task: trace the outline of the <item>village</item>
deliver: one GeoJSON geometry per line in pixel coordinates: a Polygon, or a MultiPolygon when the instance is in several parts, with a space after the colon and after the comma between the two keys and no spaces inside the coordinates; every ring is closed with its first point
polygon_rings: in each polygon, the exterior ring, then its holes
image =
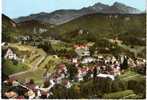
{"type": "Polygon", "coordinates": [[[2,17],[1,46],[1,79],[1,98],[4,99],[113,99],[146,99],[146,19],[146,15],[144,2],[137,1],[117,0],[71,0],[64,1],[50,0],[41,1],[43,0],[26,0],[22,3],[21,0],[4,0],[1,17],[2,17]]]}
{"type": "MultiPolygon", "coordinates": [[[[130,69],[132,69],[138,67],[142,68],[144,67],[146,63],[145,59],[139,58],[135,59],[135,60],[125,55],[120,55],[120,56],[116,58],[115,56],[111,55],[104,55],[98,54],[96,58],[96,56],[91,56],[89,49],[89,47],[87,44],[81,45],[82,44],[78,44],[73,46],[74,49],[77,54],[77,56],[67,59],[67,62],[58,64],[55,69],[56,70],[51,73],[49,73],[47,68],[43,75],[43,82],[46,82],[46,84],[51,84],[46,86],[48,87],[41,87],[34,83],[35,80],[32,79],[31,78],[29,83],[27,82],[24,84],[22,86],[29,89],[32,94],[27,98],[31,99],[35,98],[39,98],[43,95],[46,99],[47,98],[54,94],[50,91],[56,84],[59,84],[63,86],[68,89],[69,88],[70,88],[75,84],[77,84],[83,81],[98,78],[108,78],[112,80],[113,82],[115,79],[115,78],[124,73],[125,70],[129,68],[130,69]],[[29,84],[29,85],[27,85],[25,84],[29,84]],[[30,85],[30,84],[34,84],[32,85],[30,85]],[[45,96],[44,94],[45,92],[45,96]]],[[[9,47],[3,59],[16,60],[20,62],[23,63],[25,59],[17,57],[17,55],[9,47]]],[[[3,82],[6,84],[10,83],[9,81],[11,80],[12,84],[12,87],[16,87],[20,85],[19,80],[17,81],[14,79],[10,79],[9,79],[3,82]]],[[[9,97],[8,95],[10,95],[8,91],[4,94],[9,97]]]]}

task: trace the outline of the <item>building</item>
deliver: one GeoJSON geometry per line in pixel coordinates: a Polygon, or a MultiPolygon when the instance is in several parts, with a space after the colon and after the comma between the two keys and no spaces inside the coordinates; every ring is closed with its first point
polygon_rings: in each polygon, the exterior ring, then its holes
{"type": "Polygon", "coordinates": [[[113,80],[115,80],[115,77],[113,75],[105,74],[98,74],[97,77],[107,78],[107,77],[113,80]]]}
{"type": "Polygon", "coordinates": [[[86,57],[84,58],[83,59],[81,63],[83,64],[86,64],[94,62],[96,59],[92,57],[86,57]]]}
{"type": "Polygon", "coordinates": [[[17,60],[17,57],[15,53],[13,53],[13,52],[9,47],[4,57],[6,59],[8,59],[13,60],[11,59],[17,60]]]}
{"type": "Polygon", "coordinates": [[[78,55],[80,57],[86,56],[90,56],[90,54],[89,47],[86,45],[74,45],[75,51],[78,55]]]}

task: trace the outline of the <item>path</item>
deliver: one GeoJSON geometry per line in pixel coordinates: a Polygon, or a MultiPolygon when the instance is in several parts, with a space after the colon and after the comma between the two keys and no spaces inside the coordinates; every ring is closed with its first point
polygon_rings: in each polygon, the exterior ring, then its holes
{"type": "Polygon", "coordinates": [[[131,94],[126,96],[125,96],[121,99],[125,99],[131,96],[136,96],[136,94],[131,94]]]}
{"type": "Polygon", "coordinates": [[[16,73],[9,75],[10,78],[13,77],[27,73],[33,70],[26,70],[28,71],[24,71],[16,73]]]}
{"type": "Polygon", "coordinates": [[[45,56],[41,57],[41,59],[30,69],[34,71],[35,70],[36,70],[43,60],[45,60],[46,57],[45,56]]]}

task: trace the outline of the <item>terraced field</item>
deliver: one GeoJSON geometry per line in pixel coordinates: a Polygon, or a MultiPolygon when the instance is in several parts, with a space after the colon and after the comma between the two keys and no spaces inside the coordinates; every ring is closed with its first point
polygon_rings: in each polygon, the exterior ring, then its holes
{"type": "MultiPolygon", "coordinates": [[[[33,68],[27,71],[21,72],[20,73],[22,74],[17,73],[14,75],[10,75],[13,77],[15,76],[15,78],[16,78],[22,82],[26,81],[24,80],[34,79],[36,83],[36,84],[41,85],[43,82],[43,73],[45,72],[45,68],[43,67],[47,66],[49,68],[49,72],[52,73],[53,73],[56,66],[55,65],[59,63],[60,61],[61,63],[61,59],[59,58],[55,58],[57,57],[49,55],[45,57],[42,61],[40,60],[42,62],[38,62],[39,63],[37,67],[38,68],[31,67],[33,68]]],[[[39,59],[38,57],[34,63],[34,65],[36,61],[37,62],[37,59],[39,59]]]]}
{"type": "Polygon", "coordinates": [[[10,43],[12,44],[9,44],[9,47],[17,49],[20,51],[25,51],[30,52],[30,55],[27,55],[26,59],[25,57],[25,62],[24,63],[25,65],[30,67],[27,71],[23,71],[21,72],[15,73],[12,75],[10,76],[17,76],[25,73],[31,70],[33,70],[37,69],[40,64],[45,58],[47,56],[46,52],[45,52],[41,49],[34,48],[31,46],[29,46],[17,44],[16,43],[14,44],[10,43]]]}
{"type": "Polygon", "coordinates": [[[42,77],[45,70],[44,67],[46,66],[48,67],[50,72],[52,73],[54,70],[57,64],[58,64],[63,61],[59,57],[55,55],[47,55],[46,52],[45,53],[42,49],[34,48],[30,46],[21,45],[17,44],[12,44],[10,45],[12,48],[16,48],[21,51],[21,50],[31,52],[29,56],[28,54],[27,57],[24,63],[31,68],[28,69],[28,70],[12,74],[11,76],[10,74],[10,77],[14,77],[21,81],[25,81],[25,79],[33,79],[35,80],[37,84],[41,84],[43,81],[42,79],[44,78],[42,77]]]}

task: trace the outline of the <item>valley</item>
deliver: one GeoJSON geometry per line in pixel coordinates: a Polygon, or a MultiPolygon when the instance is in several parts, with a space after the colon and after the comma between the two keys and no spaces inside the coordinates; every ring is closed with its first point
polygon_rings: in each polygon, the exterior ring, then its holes
{"type": "Polygon", "coordinates": [[[2,95],[6,96],[6,94],[13,87],[20,90],[22,89],[20,97],[21,96],[25,97],[27,95],[30,99],[44,98],[42,96],[49,99],[76,99],[98,99],[96,98],[105,99],[141,99],[145,98],[146,62],[146,14],[141,12],[135,8],[117,2],[110,6],[100,3],[77,10],[59,10],[49,13],[43,13],[33,14],[29,16],[20,17],[13,20],[4,14],[2,14],[2,66],[3,90],[2,95]],[[33,97],[28,95],[28,90],[34,93],[33,97]],[[43,84],[47,87],[42,87],[43,84]],[[39,95],[38,92],[42,92],[39,95]]]}

